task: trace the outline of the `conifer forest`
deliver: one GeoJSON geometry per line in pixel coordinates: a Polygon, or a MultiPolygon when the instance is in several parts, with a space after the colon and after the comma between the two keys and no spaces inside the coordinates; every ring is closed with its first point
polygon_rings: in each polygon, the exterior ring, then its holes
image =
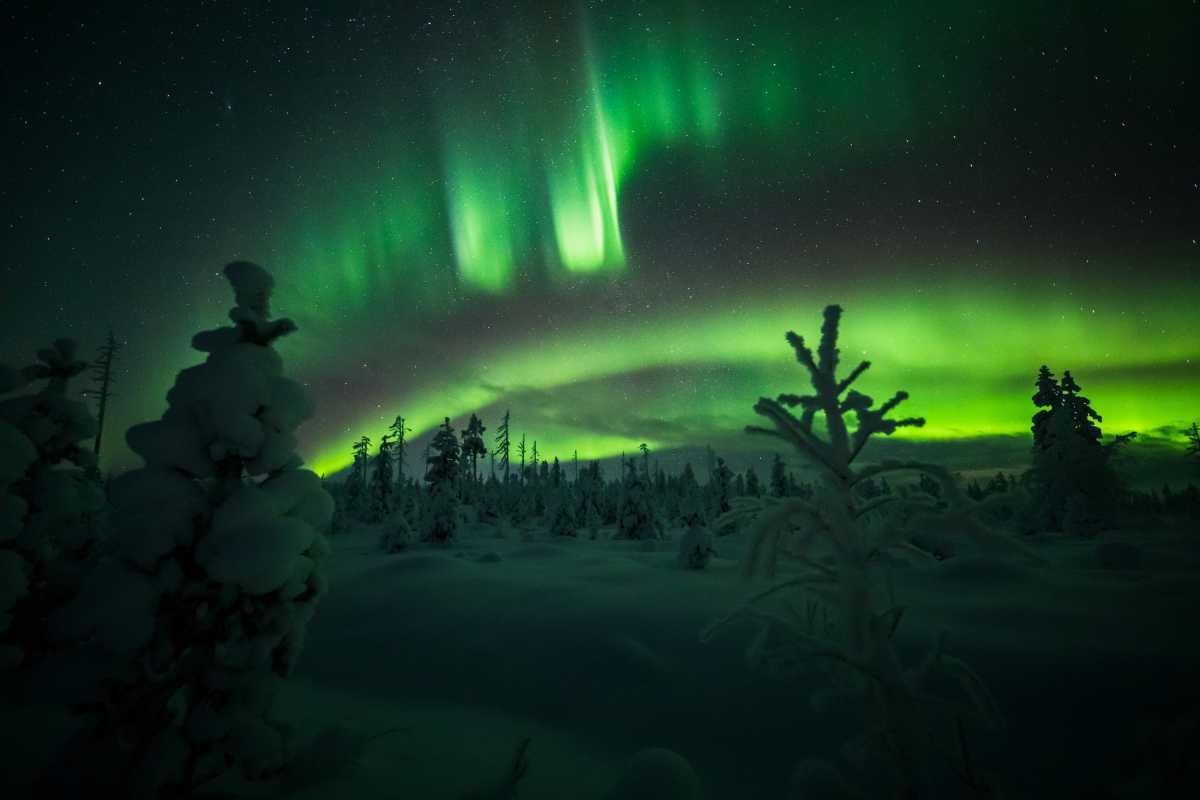
{"type": "Polygon", "coordinates": [[[757,3],[621,0],[317,0],[307,3],[13,4],[0,27],[6,60],[0,334],[0,798],[171,800],[1139,800],[1200,792],[1200,268],[1194,3],[757,3]]]}

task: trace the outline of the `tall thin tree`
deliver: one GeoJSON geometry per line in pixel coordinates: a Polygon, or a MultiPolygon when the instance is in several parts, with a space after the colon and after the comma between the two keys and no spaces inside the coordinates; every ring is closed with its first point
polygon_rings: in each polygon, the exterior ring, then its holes
{"type": "Polygon", "coordinates": [[[463,434],[461,446],[463,455],[469,457],[470,461],[472,483],[478,483],[477,461],[479,456],[485,455],[488,451],[483,438],[486,428],[475,414],[472,414],[467,427],[463,434]]]}
{"type": "Polygon", "coordinates": [[[406,421],[403,416],[397,416],[389,428],[389,432],[394,437],[391,444],[391,451],[397,475],[396,485],[402,486],[404,482],[405,450],[407,443],[406,434],[412,432],[411,428],[406,425],[406,421]]]}
{"type": "Polygon", "coordinates": [[[110,327],[104,344],[99,348],[97,357],[91,365],[91,376],[94,387],[83,392],[84,397],[97,399],[97,432],[94,440],[93,451],[98,463],[100,453],[108,403],[114,396],[111,390],[114,378],[113,367],[117,354],[123,348],[123,343],[119,342],[110,327]]]}
{"type": "Polygon", "coordinates": [[[523,483],[525,479],[526,437],[524,433],[523,433],[517,449],[520,460],[520,478],[523,483]]]}
{"type": "Polygon", "coordinates": [[[510,442],[509,429],[510,411],[506,410],[505,414],[501,423],[498,428],[495,441],[497,445],[493,451],[493,456],[499,456],[501,469],[503,470],[506,485],[509,478],[509,468],[510,442]]]}

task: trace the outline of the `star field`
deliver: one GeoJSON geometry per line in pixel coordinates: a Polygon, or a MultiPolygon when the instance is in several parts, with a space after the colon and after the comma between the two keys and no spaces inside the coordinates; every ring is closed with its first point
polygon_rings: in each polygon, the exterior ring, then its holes
{"type": "MultiPolygon", "coordinates": [[[[110,325],[126,342],[112,424],[120,428],[160,414],[174,373],[199,357],[187,347],[193,332],[220,324],[230,303],[218,270],[230,259],[254,259],[275,273],[276,308],[301,326],[282,346],[289,371],[309,386],[320,410],[302,430],[301,450],[320,472],[348,463],[350,442],[404,414],[419,435],[448,415],[512,416],[550,454],[607,457],[648,442],[657,449],[734,441],[757,396],[800,389],[783,331],[814,334],[822,305],[845,306],[844,344],[874,361],[865,391],[907,390],[929,426],[903,435],[948,440],[1027,434],[1032,380],[1040,363],[1073,371],[1105,418],[1105,431],[1171,431],[1191,421],[1200,403],[1196,213],[1194,3],[1091,4],[1083,10],[1035,3],[976,4],[704,4],[671,2],[202,4],[121,9],[6,7],[3,39],[11,61],[0,194],[6,211],[0,284],[5,360],[21,360],[60,334],[94,348],[110,325]]],[[[110,464],[133,463],[114,436],[110,464]]]]}

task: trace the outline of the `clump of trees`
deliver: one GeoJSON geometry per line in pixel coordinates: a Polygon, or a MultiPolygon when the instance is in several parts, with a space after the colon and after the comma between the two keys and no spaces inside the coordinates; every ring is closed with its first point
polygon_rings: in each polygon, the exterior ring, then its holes
{"type": "MultiPolygon", "coordinates": [[[[477,414],[471,414],[460,438],[446,417],[426,446],[426,471],[420,477],[405,472],[402,445],[412,430],[399,415],[373,450],[372,438],[365,434],[352,444],[352,462],[343,480],[327,482],[338,506],[335,529],[340,531],[353,522],[383,525],[379,543],[388,552],[399,552],[416,540],[437,543],[450,543],[467,520],[489,523],[502,529],[540,527],[557,536],[576,537],[582,529],[593,540],[606,528],[618,539],[664,539],[668,528],[701,525],[708,531],[710,522],[730,509],[738,497],[764,495],[783,497],[811,494],[811,486],[798,482],[780,457],[771,464],[771,484],[764,486],[753,467],[738,475],[715,453],[708,480],[701,485],[690,462],[678,474],[668,475],[652,458],[648,444],[639,445],[637,458],[622,458],[618,476],[606,478],[600,462],[580,463],[576,452],[567,468],[557,456],[542,453],[536,441],[524,433],[514,439],[511,412],[506,412],[497,428],[491,451],[483,443],[487,428],[477,414]],[[491,470],[482,470],[478,460],[491,456],[491,470]]],[[[736,531],[736,523],[726,522],[720,530],[725,535],[736,531]]]]}
{"type": "Polygon", "coordinates": [[[88,363],[76,357],[77,345],[74,340],[60,339],[38,353],[38,362],[20,369],[0,365],[0,395],[14,395],[0,401],[0,671],[11,669],[43,656],[53,645],[47,638],[47,614],[67,601],[80,580],[80,574],[99,553],[104,495],[97,479],[95,450],[86,443],[98,434],[98,425],[85,404],[68,396],[69,382],[87,369],[88,363]]]}
{"type": "MultiPolygon", "coordinates": [[[[575,536],[583,529],[594,540],[604,528],[618,539],[663,539],[669,529],[704,527],[705,536],[722,537],[746,529],[746,500],[814,499],[818,485],[798,480],[780,453],[775,453],[762,475],[754,464],[738,472],[710,448],[701,481],[690,462],[674,475],[659,467],[647,443],[640,444],[633,458],[622,455],[616,476],[606,478],[599,462],[581,465],[575,453],[569,468],[539,447],[537,439],[513,429],[511,411],[506,411],[497,427],[491,449],[485,443],[486,426],[477,414],[471,414],[459,439],[446,420],[427,446],[425,475],[412,477],[404,472],[402,444],[412,429],[398,416],[373,455],[369,435],[354,443],[352,465],[344,481],[333,485],[342,518],[385,524],[385,550],[401,550],[413,539],[448,543],[466,520],[493,524],[503,530],[541,528],[559,536],[575,536]],[[482,471],[479,458],[491,456],[491,469],[482,471]]],[[[1189,513],[1200,490],[1136,492],[1125,489],[1113,462],[1120,446],[1135,436],[1130,432],[1103,442],[1097,413],[1069,371],[1060,380],[1045,366],[1038,374],[1032,430],[1034,443],[1031,468],[1019,474],[998,471],[989,478],[951,476],[956,490],[978,504],[977,515],[989,523],[1027,534],[1051,530],[1090,535],[1120,517],[1189,513]]],[[[910,476],[867,475],[853,485],[855,501],[890,503],[897,523],[915,527],[924,519],[908,501],[946,506],[953,500],[944,480],[925,470],[910,476]]],[[[864,431],[876,422],[877,409],[859,408],[862,396],[851,393],[843,401],[842,415],[864,414],[864,431]]],[[[810,400],[785,394],[775,401],[786,409],[800,403],[800,423],[825,411],[802,406],[810,400]]],[[[950,542],[926,537],[923,543],[940,558],[952,554],[950,542]]],[[[1200,452],[1200,428],[1189,431],[1189,458],[1200,452]]],[[[866,440],[854,439],[847,445],[856,456],[866,440]]]]}

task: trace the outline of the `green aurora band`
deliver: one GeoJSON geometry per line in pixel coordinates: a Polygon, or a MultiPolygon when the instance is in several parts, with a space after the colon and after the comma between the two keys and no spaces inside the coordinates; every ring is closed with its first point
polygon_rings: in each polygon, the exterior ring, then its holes
{"type": "MultiPolygon", "coordinates": [[[[365,303],[372,289],[429,283],[428,272],[444,272],[445,252],[452,250],[459,286],[493,295],[513,291],[527,275],[581,275],[618,272],[627,266],[620,214],[621,188],[664,153],[685,153],[717,191],[719,167],[742,148],[778,154],[767,166],[742,176],[747,180],[777,177],[780,170],[826,168],[892,145],[914,127],[925,71],[941,71],[942,95],[965,100],[971,65],[957,60],[953,72],[932,53],[917,63],[902,48],[911,20],[872,13],[808,15],[799,27],[794,13],[779,9],[708,11],[662,4],[653,9],[620,9],[600,19],[576,18],[577,40],[517,32],[525,23],[512,22],[506,38],[533,38],[518,58],[482,53],[435,94],[439,159],[422,158],[423,144],[370,132],[343,148],[361,161],[334,167],[324,184],[338,186],[336,207],[319,189],[310,202],[320,212],[299,215],[287,228],[302,231],[303,246],[283,256],[306,266],[303,296],[339,310],[365,303]]],[[[958,20],[960,31],[985,27],[989,16],[975,13],[958,20]]],[[[953,127],[954,115],[941,112],[936,125],[953,127]]]]}
{"type": "MultiPolygon", "coordinates": [[[[1080,281],[1054,289],[1020,278],[985,285],[968,273],[938,283],[859,284],[820,274],[816,290],[735,280],[719,301],[691,306],[681,301],[646,321],[587,315],[547,330],[494,339],[470,323],[479,305],[584,281],[602,287],[637,277],[640,243],[628,239],[621,200],[653,177],[663,157],[685,164],[713,199],[792,176],[827,176],[872,154],[888,154],[909,138],[945,138],[989,124],[975,97],[991,64],[988,50],[972,44],[988,37],[993,50],[1056,30],[1040,7],[981,9],[946,1],[922,16],[888,4],[801,12],[766,4],[704,10],[687,2],[611,7],[603,16],[565,10],[574,38],[517,18],[499,27],[498,37],[519,47],[480,49],[428,86],[377,99],[391,121],[338,131],[338,147],[286,153],[311,165],[264,237],[205,248],[260,260],[278,276],[277,311],[297,318],[302,330],[282,343],[290,373],[317,380],[353,371],[355,359],[376,362],[419,347],[431,328],[472,339],[474,350],[365,391],[357,379],[344,398],[321,391],[318,416],[301,430],[314,469],[328,474],[348,464],[350,444],[362,433],[377,439],[397,413],[405,415],[418,436],[448,417],[484,411],[489,428],[511,402],[516,425],[553,456],[610,457],[646,441],[656,449],[705,441],[600,428],[582,412],[635,406],[642,419],[691,420],[727,434],[754,420],[750,408],[757,396],[804,389],[783,332],[815,336],[825,302],[845,305],[843,360],[873,360],[860,388],[878,398],[902,387],[913,395],[903,410],[930,421],[904,437],[951,438],[1028,432],[1033,375],[1040,364],[1073,371],[1104,416],[1106,433],[1187,423],[1200,407],[1200,341],[1191,312],[1200,300],[1196,281],[1140,288],[1137,294],[1080,281]],[[526,410],[517,403],[524,393],[587,391],[578,414],[526,410]],[[908,45],[919,29],[927,47],[915,54],[908,45]],[[649,370],[659,376],[648,385],[636,376],[649,370]]],[[[217,324],[228,294],[217,278],[191,295],[188,312],[170,320],[128,405],[114,413],[117,426],[156,417],[191,333],[217,324]]],[[[1142,64],[1153,75],[1174,69],[1165,57],[1142,64]]]]}
{"type": "MultiPolygon", "coordinates": [[[[1034,409],[1029,400],[1037,367],[1046,362],[1058,373],[1069,368],[1105,417],[1105,432],[1147,431],[1190,420],[1200,400],[1200,344],[1187,303],[1171,304],[1169,297],[1200,299],[1196,286],[1163,287],[1145,300],[1146,309],[1131,309],[1126,298],[1062,293],[1059,297],[1032,305],[1024,286],[983,287],[963,281],[935,296],[914,302],[911,292],[858,293],[843,317],[841,351],[846,370],[865,358],[874,364],[855,386],[880,400],[903,388],[912,395],[899,413],[927,417],[925,428],[903,430],[904,438],[951,439],[1027,433],[1034,409]],[[1147,380],[1154,381],[1153,398],[1146,395],[1147,380]]],[[[506,342],[480,351],[423,388],[395,391],[395,405],[359,414],[346,430],[378,437],[396,414],[403,413],[419,436],[448,416],[453,418],[490,408],[489,426],[523,390],[557,390],[580,384],[593,405],[574,414],[531,414],[514,402],[514,433],[524,430],[549,455],[601,458],[634,451],[641,440],[657,449],[700,444],[704,441],[652,437],[630,430],[626,436],[594,432],[596,418],[628,402],[621,376],[653,368],[679,368],[680,379],[637,389],[637,415],[649,420],[701,419],[715,437],[756,421],[750,408],[757,397],[808,389],[782,334],[791,329],[811,338],[819,333],[821,307],[837,298],[812,299],[787,290],[739,296],[736,306],[692,313],[684,309],[629,331],[618,322],[596,321],[548,341],[506,342]]],[[[311,465],[319,472],[331,473],[347,465],[353,436],[321,432],[311,465]]]]}

